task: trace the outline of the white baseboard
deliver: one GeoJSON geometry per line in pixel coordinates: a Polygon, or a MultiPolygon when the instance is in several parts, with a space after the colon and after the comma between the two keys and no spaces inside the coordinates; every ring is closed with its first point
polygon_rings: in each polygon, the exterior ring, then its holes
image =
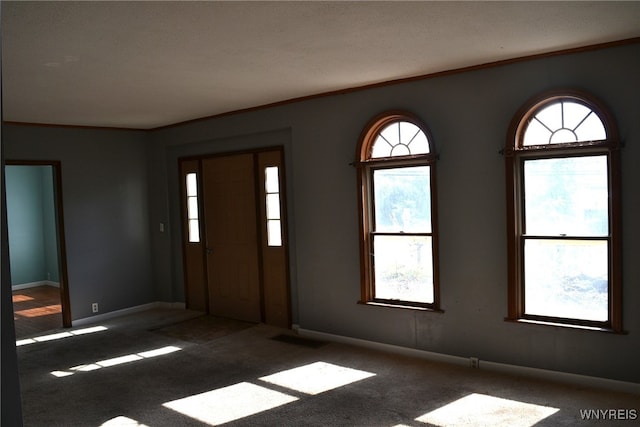
{"type": "MultiPolygon", "coordinates": [[[[640,394],[640,384],[604,378],[562,372],[493,362],[482,360],[478,360],[478,368],[490,371],[559,382],[573,385],[593,387],[636,394],[640,394]]],[[[305,337],[347,344],[414,357],[437,362],[442,362],[461,366],[470,367],[470,359],[463,357],[398,346],[321,332],[305,329],[298,327],[298,334],[305,337]]]]}
{"type": "Polygon", "coordinates": [[[184,309],[186,307],[185,303],[176,302],[172,303],[166,302],[154,302],[141,305],[113,311],[84,318],[73,320],[72,325],[73,327],[86,325],[111,319],[156,308],[161,308],[184,309]]]}
{"type": "Polygon", "coordinates": [[[54,282],[49,280],[45,280],[43,281],[39,281],[20,284],[16,285],[12,285],[12,291],[25,289],[37,287],[42,286],[50,286],[58,288],[61,286],[58,282],[54,282]]]}

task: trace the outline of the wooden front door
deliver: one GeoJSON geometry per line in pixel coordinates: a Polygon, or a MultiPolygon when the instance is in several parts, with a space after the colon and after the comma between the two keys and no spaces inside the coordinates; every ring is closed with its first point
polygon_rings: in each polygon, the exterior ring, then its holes
{"type": "Polygon", "coordinates": [[[253,154],[243,154],[232,156],[210,158],[203,161],[202,173],[204,197],[206,261],[209,308],[213,314],[243,320],[257,322],[261,321],[258,251],[256,224],[257,219],[253,154]]]}
{"type": "Polygon", "coordinates": [[[290,308],[284,190],[281,148],[262,151],[181,160],[181,172],[183,183],[197,175],[198,189],[189,190],[183,186],[185,278],[187,308],[206,311],[214,315],[254,322],[260,322],[283,327],[290,327],[290,308]],[[193,226],[198,222],[201,230],[195,233],[193,226]],[[194,198],[197,198],[198,209],[193,207],[194,198]]]}

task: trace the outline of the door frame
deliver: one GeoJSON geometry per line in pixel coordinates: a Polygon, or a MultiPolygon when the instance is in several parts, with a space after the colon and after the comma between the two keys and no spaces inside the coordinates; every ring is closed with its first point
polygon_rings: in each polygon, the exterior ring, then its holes
{"type": "Polygon", "coordinates": [[[5,166],[52,166],[53,182],[55,219],[57,235],[58,269],[59,267],[59,282],[61,309],[62,313],[63,327],[68,328],[72,327],[72,321],[71,316],[67,266],[65,235],[63,206],[62,185],[61,161],[55,160],[6,160],[5,161],[5,166]]]}
{"type": "MultiPolygon", "coordinates": [[[[291,287],[288,226],[288,211],[285,160],[285,146],[277,145],[234,151],[227,151],[178,157],[177,162],[179,184],[180,220],[181,239],[185,304],[187,309],[191,308],[189,302],[190,288],[187,256],[188,234],[187,203],[186,196],[186,184],[184,179],[186,175],[183,164],[191,162],[193,166],[191,170],[197,172],[197,185],[199,197],[203,197],[203,187],[202,180],[203,160],[211,158],[228,157],[245,154],[254,154],[254,178],[258,180],[258,164],[257,157],[260,153],[278,151],[280,158],[280,189],[281,205],[285,208],[281,210],[282,230],[282,245],[285,251],[284,267],[286,271],[287,317],[287,327],[290,328],[292,323],[291,302],[291,287]]],[[[207,251],[205,239],[206,221],[204,213],[204,205],[200,199],[198,205],[198,213],[200,224],[200,231],[199,251],[203,271],[201,276],[205,281],[202,292],[206,302],[205,312],[210,315],[209,302],[209,291],[206,283],[207,277],[207,269],[206,265],[207,251]]],[[[263,255],[262,240],[266,232],[257,226],[259,270],[260,304],[262,322],[265,322],[265,301],[263,267],[262,263],[263,255]]],[[[260,192],[256,185],[256,206],[263,202],[260,198],[260,192]]]]}

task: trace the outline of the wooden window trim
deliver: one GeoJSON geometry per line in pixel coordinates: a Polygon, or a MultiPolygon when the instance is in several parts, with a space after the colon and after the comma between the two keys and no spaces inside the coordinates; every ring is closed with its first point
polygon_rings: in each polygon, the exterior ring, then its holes
{"type": "MultiPolygon", "coordinates": [[[[359,223],[360,275],[361,296],[358,304],[380,307],[407,309],[442,313],[440,306],[438,240],[436,160],[437,160],[431,135],[428,128],[416,115],[403,111],[389,111],[381,114],[373,118],[365,127],[360,136],[357,147],[354,165],[357,171],[359,223]],[[374,217],[371,208],[373,199],[372,190],[373,170],[400,166],[404,167],[421,166],[430,166],[431,228],[431,233],[406,233],[405,235],[412,234],[429,235],[432,239],[433,295],[433,303],[424,303],[418,302],[375,298],[373,267],[370,254],[372,243],[370,238],[373,233],[370,228],[374,217]],[[426,135],[429,145],[429,153],[394,157],[370,158],[373,144],[378,133],[387,126],[398,121],[406,121],[415,125],[426,135]]],[[[384,235],[393,233],[376,233],[384,235]]]]}
{"type": "Polygon", "coordinates": [[[620,143],[615,121],[603,103],[592,96],[581,91],[571,90],[557,90],[544,93],[526,102],[513,118],[509,128],[504,152],[507,205],[507,242],[508,256],[507,283],[508,309],[505,321],[610,332],[619,334],[624,333],[622,322],[622,277],[621,178],[620,143]],[[520,229],[523,219],[523,191],[524,177],[521,171],[524,160],[577,156],[581,157],[589,155],[606,155],[608,164],[609,196],[609,258],[608,321],[602,322],[556,317],[529,315],[525,313],[523,277],[524,273],[523,244],[524,239],[520,229]],[[571,143],[526,146],[522,146],[523,134],[529,121],[542,107],[563,99],[575,100],[591,109],[603,122],[607,138],[602,141],[587,141],[571,143]]]}

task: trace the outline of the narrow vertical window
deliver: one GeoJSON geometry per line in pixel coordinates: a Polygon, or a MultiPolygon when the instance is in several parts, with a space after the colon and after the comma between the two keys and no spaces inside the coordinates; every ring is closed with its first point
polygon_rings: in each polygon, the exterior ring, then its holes
{"type": "Polygon", "coordinates": [[[516,320],[590,327],[621,332],[620,266],[619,159],[618,141],[612,121],[596,103],[580,95],[558,94],[538,101],[512,124],[506,153],[509,225],[509,320],[516,320]]]}
{"type": "Polygon", "coordinates": [[[435,158],[426,128],[417,118],[405,113],[392,113],[375,120],[365,130],[358,147],[356,164],[359,170],[361,222],[361,303],[439,309],[436,212],[435,205],[435,158]]]}
{"type": "Polygon", "coordinates": [[[278,166],[270,166],[265,168],[265,193],[266,215],[266,220],[267,242],[268,246],[282,246],[282,230],[281,223],[279,173],[278,166]]]}
{"type": "Polygon", "coordinates": [[[188,236],[188,241],[192,243],[196,243],[200,242],[200,232],[198,210],[198,194],[197,177],[196,173],[188,173],[186,176],[186,189],[188,236]]]}

